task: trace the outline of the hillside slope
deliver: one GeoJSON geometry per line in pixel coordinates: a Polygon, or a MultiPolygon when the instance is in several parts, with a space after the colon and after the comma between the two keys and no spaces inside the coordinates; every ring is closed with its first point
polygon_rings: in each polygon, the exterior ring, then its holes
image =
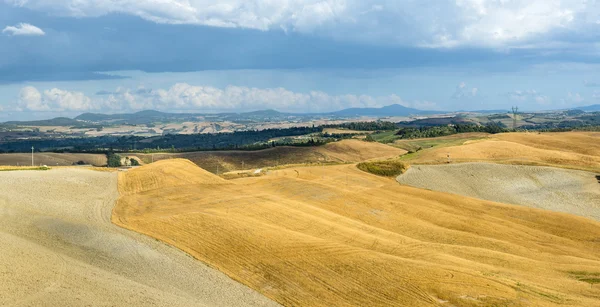
{"type": "MultiPolygon", "coordinates": [[[[350,165],[294,168],[271,172],[268,176],[239,179],[229,184],[210,184],[216,177],[200,179],[209,182],[189,185],[168,184],[161,188],[131,194],[129,173],[120,174],[119,187],[123,194],[113,212],[113,222],[123,227],[143,233],[178,247],[239,281],[287,306],[595,306],[600,298],[600,287],[589,285],[600,278],[600,223],[570,215],[497,203],[402,186],[392,180],[367,174],[350,165]]],[[[189,166],[166,161],[160,165],[179,178],[178,171],[186,173],[189,166]]],[[[137,170],[141,174],[167,171],[143,167],[137,170]]]]}
{"type": "Polygon", "coordinates": [[[447,163],[449,154],[451,162],[489,162],[518,164],[541,165],[595,171],[600,171],[600,132],[562,132],[560,133],[510,133],[494,135],[482,140],[467,142],[461,145],[425,150],[406,158],[411,164],[436,164],[447,163]]]}
{"type": "Polygon", "coordinates": [[[264,168],[281,165],[308,163],[347,162],[358,162],[371,159],[380,158],[396,157],[406,153],[405,150],[378,143],[372,143],[356,140],[344,140],[339,142],[331,143],[317,147],[278,147],[257,151],[214,151],[168,154],[126,154],[130,156],[135,156],[147,163],[166,159],[181,158],[190,160],[199,166],[213,173],[222,173],[235,170],[264,168]]]}
{"type": "Polygon", "coordinates": [[[489,163],[461,163],[459,164],[433,165],[420,165],[412,167],[405,173],[397,178],[398,182],[415,187],[462,195],[499,202],[568,213],[590,218],[600,221],[600,186],[596,177],[596,173],[548,167],[493,164],[489,163]]]}
{"type": "Polygon", "coordinates": [[[60,168],[47,171],[26,171],[0,172],[0,306],[182,306],[279,306],[272,301],[193,259],[180,251],[153,239],[116,226],[110,222],[111,211],[118,197],[116,173],[90,171],[79,168],[60,168]]]}
{"type": "MultiPolygon", "coordinates": [[[[34,153],[34,161],[35,165],[60,166],[69,166],[80,161],[86,162],[84,163],[98,166],[106,165],[107,161],[106,155],[102,154],[82,154],[60,153],[34,153]]],[[[18,165],[23,166],[23,165],[27,166],[31,165],[31,153],[7,153],[5,154],[0,154],[0,165],[7,165],[14,166],[18,165]]]]}

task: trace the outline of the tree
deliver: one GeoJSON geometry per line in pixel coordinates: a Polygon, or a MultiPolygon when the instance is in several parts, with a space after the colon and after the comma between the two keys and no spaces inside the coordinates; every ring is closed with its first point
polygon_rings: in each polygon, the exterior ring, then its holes
{"type": "Polygon", "coordinates": [[[110,153],[107,153],[107,166],[110,167],[118,167],[122,166],[121,161],[121,157],[118,155],[112,152],[108,152],[110,153]]]}

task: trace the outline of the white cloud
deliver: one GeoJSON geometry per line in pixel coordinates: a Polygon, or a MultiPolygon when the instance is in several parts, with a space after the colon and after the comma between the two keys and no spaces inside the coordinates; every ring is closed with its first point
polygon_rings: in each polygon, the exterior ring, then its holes
{"type": "Polygon", "coordinates": [[[282,29],[286,31],[308,32],[332,36],[336,38],[433,47],[479,46],[500,47],[529,47],[543,45],[547,46],[549,42],[540,43],[539,38],[550,35],[557,31],[586,33],[599,30],[597,22],[600,18],[599,1],[549,0],[404,0],[287,0],[283,1],[265,0],[149,0],[124,1],[88,0],[3,0],[10,4],[62,15],[81,17],[90,17],[113,13],[122,13],[134,15],[159,23],[207,25],[221,27],[237,27],[263,30],[282,29]]]}
{"type": "Polygon", "coordinates": [[[453,99],[458,99],[473,98],[478,96],[479,90],[478,88],[474,87],[469,87],[464,81],[458,84],[453,95],[452,96],[453,99]]]}
{"type": "Polygon", "coordinates": [[[5,27],[2,31],[2,33],[14,36],[41,36],[45,35],[45,32],[41,29],[37,27],[27,23],[20,23],[14,26],[9,26],[5,27]]]}
{"type": "Polygon", "coordinates": [[[579,94],[580,93],[574,93],[570,92],[566,95],[568,96],[562,100],[562,103],[566,105],[573,106],[578,106],[582,104],[585,100],[586,99],[579,94]]]}
{"type": "Polygon", "coordinates": [[[320,112],[336,110],[351,107],[375,107],[398,103],[406,105],[401,98],[395,95],[380,97],[374,97],[363,95],[347,95],[333,96],[323,92],[313,91],[306,93],[293,92],[283,88],[271,88],[265,89],[231,86],[222,89],[206,86],[195,86],[184,83],[178,83],[167,89],[143,90],[119,89],[105,100],[113,108],[122,103],[121,108],[134,110],[145,109],[174,110],[235,111],[244,110],[273,109],[295,112],[320,112]]]}
{"type": "Polygon", "coordinates": [[[511,101],[522,102],[535,102],[541,105],[546,105],[551,103],[551,99],[547,96],[542,94],[535,90],[531,89],[529,90],[516,90],[505,94],[511,101]]]}
{"type": "Polygon", "coordinates": [[[406,102],[396,95],[382,96],[375,97],[366,95],[331,95],[318,91],[313,91],[306,93],[293,92],[283,88],[269,88],[265,89],[233,86],[229,86],[223,89],[207,86],[196,86],[185,83],[178,83],[167,89],[123,88],[118,88],[114,91],[101,91],[102,95],[96,95],[92,99],[80,92],[73,92],[54,88],[41,92],[35,88],[29,86],[22,88],[19,96],[17,109],[33,111],[89,111],[93,110],[110,111],[132,111],[148,109],[171,111],[218,112],[226,111],[233,112],[254,110],[273,109],[290,112],[328,112],[353,107],[379,107],[395,104],[399,104],[409,107],[432,109],[436,107],[434,103],[426,101],[406,102]]]}
{"type": "Polygon", "coordinates": [[[33,111],[87,111],[96,109],[101,106],[92,104],[92,100],[80,92],[72,92],[54,88],[41,93],[34,87],[28,86],[21,89],[18,100],[18,109],[33,111]]]}

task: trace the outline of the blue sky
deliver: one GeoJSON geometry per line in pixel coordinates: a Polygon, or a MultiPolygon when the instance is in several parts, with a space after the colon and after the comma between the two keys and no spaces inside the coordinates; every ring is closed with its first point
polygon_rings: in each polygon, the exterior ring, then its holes
{"type": "Polygon", "coordinates": [[[348,107],[376,107],[396,103],[421,109],[446,110],[507,109],[514,104],[526,110],[558,109],[600,103],[599,53],[600,5],[597,1],[535,0],[380,0],[228,0],[224,1],[190,0],[133,1],[79,0],[0,0],[0,120],[72,116],[85,112],[125,112],[148,109],[178,112],[217,112],[246,111],[269,108],[294,112],[330,111],[348,107]]]}

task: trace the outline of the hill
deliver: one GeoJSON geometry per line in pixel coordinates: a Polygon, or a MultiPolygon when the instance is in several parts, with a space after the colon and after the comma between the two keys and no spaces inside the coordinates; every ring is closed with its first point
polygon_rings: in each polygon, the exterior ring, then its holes
{"type": "Polygon", "coordinates": [[[587,112],[600,112],[600,104],[597,104],[593,105],[587,106],[575,108],[577,110],[581,110],[587,112]]]}
{"type": "Polygon", "coordinates": [[[76,120],[97,123],[107,123],[130,124],[151,124],[156,122],[179,121],[191,119],[195,119],[197,117],[202,115],[198,114],[176,113],[167,113],[151,110],[145,110],[134,113],[109,114],[85,113],[75,117],[76,120]]]}
{"type": "MultiPolygon", "coordinates": [[[[82,160],[86,164],[97,166],[103,166],[107,164],[107,159],[105,154],[83,154],[61,153],[34,153],[34,161],[35,165],[60,166],[69,166],[82,160]]],[[[31,165],[31,153],[7,153],[5,154],[0,154],[0,165],[7,165],[14,166],[18,165],[23,166],[31,165]]]]}
{"type": "Polygon", "coordinates": [[[221,173],[235,170],[264,168],[292,164],[315,163],[336,163],[359,162],[372,159],[396,157],[406,153],[405,150],[378,143],[355,140],[344,140],[339,142],[329,143],[323,146],[311,147],[278,147],[256,151],[209,151],[182,153],[149,154],[129,153],[124,155],[137,157],[146,163],[168,159],[181,158],[190,160],[202,168],[214,173],[221,173]]]}
{"type": "Polygon", "coordinates": [[[433,165],[419,165],[411,168],[397,179],[400,183],[416,187],[456,194],[499,202],[574,214],[593,219],[600,222],[600,191],[597,177],[597,173],[548,167],[494,164],[490,163],[461,163],[459,164],[433,165]]]}
{"type": "MultiPolygon", "coordinates": [[[[294,168],[271,172],[267,176],[239,179],[229,184],[210,184],[219,179],[201,172],[199,184],[179,185],[178,180],[165,179],[166,185],[137,194],[129,172],[120,174],[119,187],[122,195],[113,212],[113,222],[126,228],[143,233],[175,246],[269,297],[287,306],[559,306],[591,306],[598,303],[600,287],[590,285],[598,281],[600,269],[600,223],[571,215],[502,204],[398,185],[395,181],[362,172],[353,165],[294,168]]],[[[163,161],[158,168],[142,167],[135,171],[150,177],[156,172],[172,172],[173,179],[188,176],[190,163],[163,161]]]]}
{"type": "Polygon", "coordinates": [[[113,206],[118,197],[116,172],[99,172],[76,168],[56,168],[48,171],[28,171],[0,172],[0,244],[2,248],[0,255],[0,306],[169,306],[173,307],[208,306],[279,306],[258,293],[232,280],[223,274],[196,261],[184,253],[151,238],[126,230],[111,223],[110,218],[113,206]]]}
{"type": "Polygon", "coordinates": [[[348,117],[363,116],[385,117],[396,116],[406,116],[422,114],[430,114],[441,113],[437,111],[424,111],[412,108],[405,107],[398,104],[393,105],[387,106],[379,108],[351,108],[338,111],[330,113],[331,115],[348,117]]]}
{"type": "Polygon", "coordinates": [[[541,165],[592,171],[600,171],[600,132],[560,132],[558,133],[507,133],[493,135],[483,139],[465,142],[459,145],[447,147],[436,147],[420,151],[415,154],[403,158],[413,164],[436,164],[447,163],[449,154],[451,162],[488,162],[518,164],[541,165]]]}
{"type": "Polygon", "coordinates": [[[57,117],[57,118],[45,120],[27,121],[10,121],[3,123],[8,125],[27,126],[75,126],[75,127],[83,125],[84,123],[78,120],[64,117],[57,117]]]}

